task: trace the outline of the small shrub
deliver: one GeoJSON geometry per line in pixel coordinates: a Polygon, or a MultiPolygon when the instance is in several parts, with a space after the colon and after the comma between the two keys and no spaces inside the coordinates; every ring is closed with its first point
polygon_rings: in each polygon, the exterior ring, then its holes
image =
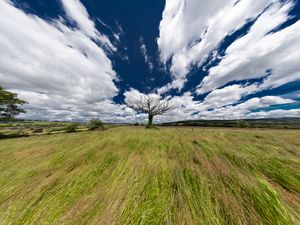
{"type": "Polygon", "coordinates": [[[247,121],[241,120],[240,120],[236,122],[236,126],[240,128],[249,128],[250,126],[250,125],[247,121]]]}
{"type": "Polygon", "coordinates": [[[135,124],[134,122],[134,126],[139,126],[139,123],[137,121],[135,124]]]}
{"type": "Polygon", "coordinates": [[[72,123],[68,125],[65,127],[66,134],[67,133],[71,133],[76,132],[76,130],[79,125],[78,123],[72,123]]]}
{"type": "Polygon", "coordinates": [[[36,128],[31,132],[34,133],[42,133],[43,132],[43,128],[36,128]]]}
{"type": "Polygon", "coordinates": [[[100,119],[91,119],[88,124],[87,126],[89,130],[95,130],[101,128],[103,128],[104,124],[103,123],[100,119]]]}

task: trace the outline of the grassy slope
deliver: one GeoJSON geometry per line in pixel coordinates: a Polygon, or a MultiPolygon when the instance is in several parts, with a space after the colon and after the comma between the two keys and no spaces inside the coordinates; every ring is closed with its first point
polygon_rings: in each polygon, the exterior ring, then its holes
{"type": "Polygon", "coordinates": [[[0,224],[203,224],[207,225],[230,224],[300,224],[300,131],[268,130],[192,129],[186,128],[163,128],[159,130],[147,130],[140,128],[128,128],[124,127],[111,129],[105,132],[87,132],[72,134],[64,134],[6,140],[0,140],[0,224]]]}

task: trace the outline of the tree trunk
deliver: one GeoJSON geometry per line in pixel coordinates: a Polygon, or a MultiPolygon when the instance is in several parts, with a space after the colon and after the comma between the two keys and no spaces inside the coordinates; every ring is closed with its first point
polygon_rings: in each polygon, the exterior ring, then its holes
{"type": "Polygon", "coordinates": [[[148,123],[147,128],[152,128],[153,118],[153,116],[152,115],[148,115],[148,123]]]}

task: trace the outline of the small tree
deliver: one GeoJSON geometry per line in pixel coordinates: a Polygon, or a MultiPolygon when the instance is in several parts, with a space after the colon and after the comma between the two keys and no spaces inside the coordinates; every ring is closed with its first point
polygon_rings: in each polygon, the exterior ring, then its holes
{"type": "Polygon", "coordinates": [[[160,98],[151,96],[152,95],[143,95],[141,94],[139,98],[135,100],[130,102],[130,103],[133,107],[135,109],[140,112],[149,114],[148,115],[148,121],[147,128],[152,128],[153,122],[153,118],[158,115],[163,115],[172,110],[174,108],[172,107],[169,101],[161,100],[160,98]]]}
{"type": "Polygon", "coordinates": [[[20,108],[19,109],[19,105],[23,105],[27,103],[27,102],[18,98],[16,93],[13,93],[6,90],[1,86],[0,87],[0,118],[3,119],[11,119],[13,118],[21,113],[25,113],[25,110],[20,108]]]}
{"type": "Polygon", "coordinates": [[[71,133],[76,132],[77,128],[79,125],[78,123],[72,123],[68,124],[65,128],[65,132],[67,133],[71,133]]]}
{"type": "Polygon", "coordinates": [[[101,128],[103,128],[103,124],[104,125],[102,121],[99,119],[94,118],[96,119],[91,119],[88,124],[87,126],[89,130],[95,130],[101,128]]]}

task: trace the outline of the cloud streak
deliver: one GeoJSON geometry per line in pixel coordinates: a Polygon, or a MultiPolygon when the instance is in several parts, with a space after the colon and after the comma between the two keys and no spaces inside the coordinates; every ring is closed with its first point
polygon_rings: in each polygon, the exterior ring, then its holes
{"type": "Polygon", "coordinates": [[[258,88],[261,90],[264,89],[277,87],[296,80],[300,79],[300,66],[298,62],[300,58],[300,53],[294,49],[300,50],[300,33],[298,32],[300,28],[300,21],[286,28],[276,32],[271,32],[281,24],[287,20],[289,16],[287,14],[293,6],[292,2],[282,5],[278,3],[270,7],[265,13],[260,16],[247,34],[234,42],[226,51],[219,65],[214,67],[209,70],[209,75],[204,78],[197,92],[202,93],[208,92],[224,85],[231,81],[240,81],[250,79],[257,79],[268,75],[266,71],[270,70],[271,74],[263,82],[258,88]]]}
{"type": "Polygon", "coordinates": [[[299,69],[295,62],[299,59],[299,55],[292,51],[293,48],[300,49],[299,40],[299,22],[287,28],[274,33],[272,31],[288,20],[290,18],[288,14],[295,5],[295,1],[264,0],[260,1],[246,0],[239,1],[227,0],[222,1],[214,0],[210,1],[208,5],[205,0],[167,0],[163,14],[163,18],[160,24],[160,35],[157,41],[160,52],[160,58],[162,62],[166,64],[170,61],[170,70],[173,80],[172,85],[168,87],[181,89],[186,81],[187,74],[194,68],[202,68],[211,55],[213,59],[221,59],[220,65],[210,69],[209,74],[198,87],[198,94],[206,93],[222,86],[231,81],[259,78],[265,76],[266,69],[273,69],[276,74],[270,77],[264,87],[275,87],[297,79],[299,69]],[[238,39],[232,43],[226,51],[225,57],[218,55],[218,50],[224,39],[245,26],[250,21],[255,21],[249,32],[243,37],[238,39]],[[284,60],[282,55],[288,55],[290,60],[284,60]],[[288,78],[282,79],[283,74],[288,74],[288,78]],[[294,72],[287,69],[281,68],[293,68],[294,72]]]}
{"type": "Polygon", "coordinates": [[[145,62],[148,66],[150,72],[152,72],[154,68],[154,66],[151,58],[148,54],[147,48],[142,37],[140,39],[140,45],[141,43],[140,50],[145,62]]]}
{"type": "Polygon", "coordinates": [[[94,40],[98,40],[102,43],[108,46],[111,50],[116,51],[116,50],[115,46],[113,46],[109,39],[104,35],[102,34],[96,29],[94,21],[92,21],[86,9],[79,0],[61,0],[62,5],[69,20],[75,22],[80,29],[82,31],[88,36],[94,39],[94,40]]]}

